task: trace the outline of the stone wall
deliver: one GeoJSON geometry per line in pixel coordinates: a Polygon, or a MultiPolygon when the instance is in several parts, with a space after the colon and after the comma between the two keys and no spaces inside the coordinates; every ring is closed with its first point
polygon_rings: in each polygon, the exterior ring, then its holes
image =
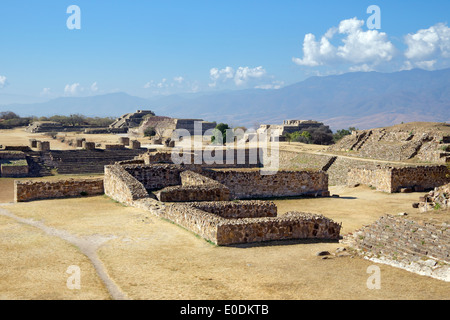
{"type": "Polygon", "coordinates": [[[411,191],[418,191],[426,189],[432,189],[450,182],[449,171],[446,166],[424,166],[404,167],[398,168],[392,167],[380,166],[380,167],[368,169],[364,168],[354,168],[349,170],[347,184],[350,186],[360,184],[368,185],[374,187],[379,191],[390,192],[388,193],[398,192],[404,189],[408,189],[411,191]]]}
{"type": "Polygon", "coordinates": [[[264,155],[257,149],[244,148],[240,149],[221,150],[221,152],[212,150],[203,151],[195,150],[189,152],[181,149],[179,154],[175,148],[172,152],[149,152],[140,156],[140,159],[144,160],[146,164],[163,163],[178,164],[187,165],[195,165],[212,168],[258,168],[262,167],[264,155]]]}
{"type": "Polygon", "coordinates": [[[249,218],[272,217],[277,217],[277,208],[275,204],[270,201],[252,200],[241,200],[239,201],[233,201],[211,202],[195,202],[191,203],[192,206],[198,209],[211,213],[218,215],[224,218],[249,218]]]}
{"type": "Polygon", "coordinates": [[[417,273],[434,277],[443,280],[450,281],[450,268],[448,264],[450,263],[450,230],[448,224],[437,225],[429,223],[421,223],[402,217],[396,217],[388,215],[382,217],[376,222],[361,229],[351,234],[345,236],[342,242],[357,250],[359,254],[373,261],[387,264],[408,270],[417,273]]]}
{"type": "Polygon", "coordinates": [[[283,150],[279,150],[279,161],[280,169],[285,170],[304,170],[308,169],[325,171],[328,175],[329,179],[329,185],[346,185],[348,180],[348,173],[351,168],[376,168],[381,165],[395,165],[392,163],[378,162],[373,160],[369,161],[362,159],[346,157],[337,155],[336,156],[321,154],[314,154],[303,152],[295,152],[283,150]]]}
{"type": "Polygon", "coordinates": [[[324,196],[328,196],[328,177],[326,173],[321,171],[279,171],[271,175],[264,175],[258,170],[236,170],[217,169],[213,170],[205,170],[201,173],[221,183],[230,189],[232,197],[237,199],[260,198],[311,195],[324,196]]]}
{"type": "Polygon", "coordinates": [[[284,240],[312,239],[335,240],[339,239],[341,225],[323,216],[306,213],[292,212],[279,217],[247,218],[231,219],[227,219],[215,214],[198,209],[194,204],[170,204],[165,209],[156,211],[152,210],[153,202],[141,201],[138,205],[142,208],[153,212],[157,212],[158,216],[169,220],[191,231],[209,241],[222,246],[269,241],[284,240]]]}
{"type": "Polygon", "coordinates": [[[26,155],[24,152],[20,151],[0,151],[0,160],[11,160],[22,159],[26,159],[26,155]]]}
{"type": "Polygon", "coordinates": [[[75,197],[86,196],[99,195],[104,193],[103,179],[76,179],[40,181],[22,181],[16,180],[14,183],[14,198],[15,202],[20,202],[44,199],[75,197]]]}
{"type": "Polygon", "coordinates": [[[280,240],[309,239],[320,239],[335,240],[339,239],[340,230],[341,226],[332,220],[322,216],[308,213],[291,212],[279,217],[232,219],[228,219],[227,223],[223,223],[218,226],[217,235],[217,244],[222,245],[230,245],[244,243],[249,243],[280,240]]]}
{"type": "Polygon", "coordinates": [[[214,185],[205,185],[203,186],[173,186],[164,188],[156,192],[155,194],[158,199],[163,202],[180,202],[203,201],[226,201],[230,199],[230,194],[228,189],[226,188],[214,185]]]}
{"type": "Polygon", "coordinates": [[[230,200],[230,192],[228,188],[218,182],[194,172],[187,170],[180,173],[181,185],[174,186],[170,186],[158,191],[155,195],[160,201],[167,202],[179,202],[202,201],[225,201],[230,200]]]}
{"type": "MultiPolygon", "coordinates": [[[[338,239],[341,225],[321,216],[303,213],[291,213],[278,217],[276,207],[272,202],[256,201],[229,201],[199,202],[211,198],[204,196],[207,192],[211,193],[215,186],[220,186],[220,182],[212,181],[208,174],[205,178],[197,172],[189,172],[189,167],[169,164],[143,165],[116,165],[105,167],[105,193],[112,198],[120,202],[146,210],[158,216],[171,221],[218,245],[229,245],[265,241],[296,239],[338,239]],[[163,187],[158,197],[166,201],[162,202],[151,198],[146,189],[152,189],[163,187]],[[170,203],[164,198],[166,190],[170,198],[184,203],[170,203]]],[[[326,184],[326,175],[322,172],[317,173],[307,172],[284,172],[279,175],[271,176],[272,184],[281,196],[291,188],[280,187],[288,181],[296,186],[313,180],[313,184],[322,187],[326,184]]],[[[246,181],[247,185],[269,184],[269,179],[262,181],[259,171],[242,171],[235,177],[227,175],[223,178],[232,178],[231,184],[236,188],[236,184],[246,181]]],[[[264,189],[259,186],[257,193],[247,192],[245,196],[250,197],[255,194],[266,196],[270,193],[263,194],[264,189]]],[[[311,184],[295,191],[296,194],[311,191],[311,184]]],[[[209,170],[200,172],[210,174],[214,172],[209,170]]],[[[220,193],[228,189],[221,187],[220,193]]],[[[225,200],[219,197],[212,200],[225,200]]]]}
{"type": "Polygon", "coordinates": [[[134,177],[126,170],[122,166],[118,165],[111,165],[105,167],[104,181],[104,191],[106,195],[121,203],[129,205],[133,205],[133,201],[135,200],[149,197],[149,195],[143,184],[134,177]]]}
{"type": "Polygon", "coordinates": [[[400,188],[412,187],[416,186],[420,186],[424,189],[432,189],[440,186],[450,182],[450,177],[447,177],[450,173],[448,168],[443,165],[439,166],[420,166],[414,167],[392,168],[392,188],[393,192],[399,191],[400,188]]]}
{"type": "Polygon", "coordinates": [[[122,144],[106,144],[105,146],[105,150],[121,150],[125,149],[125,146],[122,144]]]}
{"type": "Polygon", "coordinates": [[[381,167],[376,169],[360,168],[354,168],[349,170],[348,174],[347,185],[352,187],[360,184],[376,188],[377,191],[392,193],[392,185],[391,172],[390,168],[381,167]]]}
{"type": "Polygon", "coordinates": [[[156,190],[171,186],[181,185],[181,180],[180,173],[188,169],[186,167],[170,164],[163,164],[141,165],[124,165],[123,168],[128,172],[135,178],[142,183],[146,190],[156,190]]]}
{"type": "Polygon", "coordinates": [[[26,160],[21,160],[17,161],[12,161],[12,163],[8,164],[1,164],[0,169],[0,176],[3,177],[24,177],[28,176],[29,172],[29,168],[27,164],[26,160]]]}

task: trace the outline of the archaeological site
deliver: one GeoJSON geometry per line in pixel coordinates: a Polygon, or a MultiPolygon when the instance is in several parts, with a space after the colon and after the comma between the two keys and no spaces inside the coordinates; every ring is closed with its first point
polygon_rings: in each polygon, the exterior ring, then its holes
{"type": "MultiPolygon", "coordinates": [[[[317,248],[316,261],[331,260],[342,261],[343,266],[351,261],[367,261],[443,283],[450,281],[449,187],[450,129],[449,124],[431,123],[412,123],[378,129],[353,131],[332,145],[317,145],[286,141],[286,134],[325,126],[318,121],[287,120],[281,125],[262,125],[253,135],[268,134],[273,136],[263,142],[245,138],[225,146],[215,145],[205,135],[217,125],[198,119],[173,119],[140,110],[120,117],[107,129],[92,128],[71,130],[49,124],[36,123],[22,131],[9,133],[14,145],[3,139],[0,153],[3,202],[10,205],[0,207],[3,216],[8,215],[32,225],[32,221],[13,214],[46,203],[50,211],[66,201],[77,203],[110,201],[124,210],[135,210],[145,217],[142,222],[157,220],[161,229],[174,224],[186,238],[196,239],[215,248],[229,248],[236,251],[275,248],[307,248],[312,245],[317,248]],[[180,129],[195,135],[197,126],[201,127],[200,138],[180,139],[173,133],[180,129]],[[157,129],[150,138],[143,133],[148,127],[157,129]],[[386,202],[375,211],[376,201],[386,202]],[[361,222],[358,213],[364,218],[361,222]]],[[[124,215],[121,220],[124,227],[134,219],[124,215]]],[[[70,217],[58,212],[63,222],[70,217]]],[[[102,215],[99,211],[97,221],[102,224],[102,215]]],[[[39,219],[47,219],[49,213],[44,213],[39,219]]]]}

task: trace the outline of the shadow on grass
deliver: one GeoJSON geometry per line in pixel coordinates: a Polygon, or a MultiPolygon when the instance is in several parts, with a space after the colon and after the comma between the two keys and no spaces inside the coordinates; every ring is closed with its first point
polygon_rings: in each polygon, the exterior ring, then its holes
{"type": "Polygon", "coordinates": [[[339,239],[302,239],[282,240],[278,240],[259,242],[241,244],[227,245],[219,246],[222,247],[228,247],[242,249],[258,247],[270,247],[283,246],[303,244],[317,244],[330,243],[334,243],[338,244],[340,239],[342,239],[342,237],[339,239]]]}

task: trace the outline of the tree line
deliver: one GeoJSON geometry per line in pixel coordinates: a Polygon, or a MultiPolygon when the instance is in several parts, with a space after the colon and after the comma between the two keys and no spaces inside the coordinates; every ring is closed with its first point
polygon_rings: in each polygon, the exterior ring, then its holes
{"type": "Polygon", "coordinates": [[[67,116],[59,115],[55,115],[48,117],[44,116],[40,117],[33,116],[27,117],[22,117],[11,111],[0,112],[0,129],[10,129],[16,127],[27,126],[32,123],[36,121],[49,121],[58,123],[64,126],[83,126],[102,127],[106,127],[110,125],[115,119],[112,117],[89,117],[79,114],[74,114],[67,116]]]}

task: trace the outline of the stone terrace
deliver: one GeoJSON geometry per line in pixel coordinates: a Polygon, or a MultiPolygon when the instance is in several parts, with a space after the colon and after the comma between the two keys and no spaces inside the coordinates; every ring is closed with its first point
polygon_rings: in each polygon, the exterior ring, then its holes
{"type": "Polygon", "coordinates": [[[322,172],[281,172],[275,175],[262,178],[259,171],[238,171],[228,170],[226,174],[229,179],[226,184],[216,180],[214,170],[204,170],[198,166],[184,166],[169,164],[156,164],[150,165],[136,164],[132,165],[128,164],[122,165],[117,164],[105,167],[105,194],[122,203],[144,209],[156,215],[169,220],[219,245],[231,245],[266,241],[296,239],[339,239],[341,225],[323,216],[304,213],[294,212],[277,217],[276,206],[270,201],[241,200],[223,201],[228,190],[235,199],[243,198],[284,196],[317,195],[315,196],[327,195],[328,189],[326,174],[322,172]],[[153,190],[157,197],[174,200],[181,195],[184,203],[174,203],[159,201],[147,190],[153,190]],[[215,188],[221,189],[219,198],[215,188]],[[268,186],[269,181],[275,181],[268,186]],[[291,187],[285,187],[289,182],[291,187]],[[243,190],[249,190],[246,195],[243,190]]]}

